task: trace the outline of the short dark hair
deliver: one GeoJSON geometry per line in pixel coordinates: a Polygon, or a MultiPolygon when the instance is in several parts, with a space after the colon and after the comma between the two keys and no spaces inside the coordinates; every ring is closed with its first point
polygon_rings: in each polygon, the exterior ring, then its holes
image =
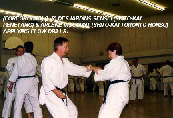
{"type": "Polygon", "coordinates": [[[168,64],[170,64],[170,60],[166,60],[166,64],[170,65],[168,64]]]}
{"type": "Polygon", "coordinates": [[[112,53],[115,49],[116,51],[117,56],[118,55],[122,55],[122,48],[120,44],[116,42],[114,42],[110,44],[109,45],[106,50],[108,51],[112,51],[112,53]]]}
{"type": "Polygon", "coordinates": [[[19,48],[25,48],[21,45],[18,45],[15,49],[16,53],[17,52],[19,48]]]}
{"type": "Polygon", "coordinates": [[[34,44],[30,41],[24,43],[25,52],[27,52],[32,53],[34,45],[32,45],[34,44]]]}
{"type": "Polygon", "coordinates": [[[59,37],[55,39],[54,42],[54,51],[58,50],[57,49],[57,46],[60,45],[61,45],[65,42],[69,42],[70,41],[66,38],[62,37],[59,37]]]}
{"type": "Polygon", "coordinates": [[[136,57],[131,58],[135,60],[138,61],[138,58],[136,57]]]}

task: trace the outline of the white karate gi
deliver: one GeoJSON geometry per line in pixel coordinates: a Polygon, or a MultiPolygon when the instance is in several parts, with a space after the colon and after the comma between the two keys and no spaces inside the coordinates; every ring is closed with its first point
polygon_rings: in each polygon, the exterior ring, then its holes
{"type": "Polygon", "coordinates": [[[128,83],[131,77],[130,69],[129,64],[125,61],[123,56],[119,56],[116,58],[111,60],[110,63],[105,66],[103,70],[98,71],[98,74],[95,74],[94,78],[96,82],[97,81],[103,81],[108,80],[112,81],[117,80],[123,80],[127,82],[120,82],[115,84],[111,84],[108,90],[106,98],[106,103],[102,104],[101,108],[100,109],[98,118],[119,118],[122,111],[124,107],[128,102],[129,98],[129,85],[128,83]]]}
{"type": "Polygon", "coordinates": [[[150,90],[156,90],[157,79],[156,81],[157,77],[158,79],[158,74],[155,69],[152,70],[154,71],[149,74],[150,76],[150,90]]]}
{"type": "Polygon", "coordinates": [[[17,81],[15,90],[16,92],[15,104],[14,109],[14,118],[22,118],[22,114],[21,111],[23,103],[26,97],[27,94],[29,101],[29,102],[32,106],[32,107],[34,114],[34,118],[42,118],[42,112],[40,106],[39,108],[38,93],[38,78],[34,77],[24,78],[17,79],[19,75],[20,76],[32,76],[36,74],[37,61],[36,60],[34,56],[33,56],[29,53],[24,53],[23,55],[18,57],[15,65],[11,75],[8,81],[15,82],[17,81]]]}
{"type": "Polygon", "coordinates": [[[74,76],[83,76],[87,77],[89,76],[91,72],[87,72],[87,69],[83,66],[79,66],[72,63],[66,58],[62,58],[62,61],[59,56],[54,52],[51,56],[45,58],[42,63],[41,68],[42,76],[42,80],[43,84],[40,90],[40,94],[39,99],[41,105],[46,104],[47,107],[53,118],[77,118],[78,114],[76,106],[73,103],[67,96],[67,107],[66,104],[60,98],[55,95],[52,91],[55,87],[56,86],[61,89],[65,88],[68,83],[68,74],[74,76]]]}
{"type": "Polygon", "coordinates": [[[68,81],[68,92],[73,93],[74,93],[74,81],[72,76],[69,76],[68,81]]]}
{"type": "Polygon", "coordinates": [[[172,66],[167,65],[163,66],[160,70],[160,73],[163,78],[164,88],[164,96],[168,95],[168,88],[169,86],[171,90],[171,94],[173,97],[173,68],[171,67],[172,66]],[[171,77],[166,77],[166,76],[170,76],[171,77]]]}
{"type": "MultiPolygon", "coordinates": [[[[8,87],[9,87],[11,82],[10,83],[7,79],[6,95],[6,100],[5,100],[3,109],[2,113],[2,117],[6,118],[10,117],[10,114],[13,100],[14,100],[16,95],[15,94],[15,90],[14,88],[15,84],[13,87],[12,92],[13,93],[9,92],[8,87]]],[[[17,61],[17,57],[12,57],[14,58],[10,58],[8,61],[6,68],[8,71],[9,76],[11,75],[14,68],[14,66],[17,61]]],[[[32,107],[29,101],[27,96],[26,95],[25,102],[25,107],[26,113],[28,113],[33,112],[32,107]]]]}
{"type": "Polygon", "coordinates": [[[136,68],[133,64],[131,67],[130,66],[132,76],[131,83],[132,81],[130,92],[130,100],[136,100],[136,91],[138,87],[138,99],[142,100],[144,96],[144,81],[142,76],[143,74],[146,75],[146,69],[143,65],[139,64],[138,65],[136,68]],[[141,77],[137,79],[136,79],[132,77],[141,77]]]}
{"type": "Polygon", "coordinates": [[[99,94],[100,96],[104,96],[104,82],[102,81],[100,81],[96,83],[99,87],[99,94]]]}
{"type": "Polygon", "coordinates": [[[85,85],[85,77],[80,77],[79,79],[80,91],[83,92],[84,92],[84,91],[85,87],[84,89],[85,85]]]}

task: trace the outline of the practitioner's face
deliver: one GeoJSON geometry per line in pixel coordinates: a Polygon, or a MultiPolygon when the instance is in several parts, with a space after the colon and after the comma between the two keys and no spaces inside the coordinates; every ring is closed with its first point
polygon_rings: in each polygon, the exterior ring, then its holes
{"type": "Polygon", "coordinates": [[[133,65],[137,65],[138,63],[139,62],[135,59],[132,59],[132,61],[133,65]]]}
{"type": "Polygon", "coordinates": [[[64,56],[68,53],[69,49],[69,43],[67,42],[65,42],[61,45],[59,45],[58,50],[60,50],[62,55],[63,56],[64,56]]]}
{"type": "Polygon", "coordinates": [[[24,48],[18,48],[16,54],[18,56],[20,56],[24,54],[24,48]]]}
{"type": "Polygon", "coordinates": [[[116,50],[113,51],[113,52],[109,50],[108,51],[108,56],[111,60],[112,59],[114,58],[116,54],[116,50]]]}

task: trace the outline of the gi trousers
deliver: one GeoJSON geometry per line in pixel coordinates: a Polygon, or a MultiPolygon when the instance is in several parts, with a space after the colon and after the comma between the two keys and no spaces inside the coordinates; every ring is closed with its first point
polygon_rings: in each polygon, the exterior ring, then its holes
{"type": "MultiPolygon", "coordinates": [[[[16,93],[14,87],[15,89],[15,85],[14,84],[12,91],[12,92],[13,93],[9,92],[8,88],[6,94],[6,99],[4,103],[3,111],[2,112],[2,116],[3,118],[7,118],[11,116],[10,115],[13,99],[14,101],[16,94],[15,96],[16,93]]],[[[24,106],[27,114],[28,113],[33,112],[33,110],[28,98],[27,94],[25,97],[25,105],[24,106]]],[[[8,82],[8,87],[10,84],[10,82],[8,82]]]]}
{"type": "Polygon", "coordinates": [[[121,114],[123,109],[128,102],[129,98],[129,84],[126,82],[121,82],[119,83],[118,83],[110,85],[109,89],[107,94],[105,103],[103,104],[102,105],[99,112],[98,118],[119,118],[121,114]]]}
{"type": "Polygon", "coordinates": [[[64,101],[56,96],[53,92],[49,92],[51,93],[45,95],[45,103],[49,111],[53,118],[77,118],[78,114],[77,108],[76,107],[71,100],[67,97],[67,105],[66,107],[66,102],[65,98],[64,101]]]}
{"type": "Polygon", "coordinates": [[[16,88],[16,96],[15,100],[14,113],[14,118],[22,118],[22,114],[21,111],[23,103],[25,99],[26,94],[28,96],[29,101],[32,106],[34,114],[34,118],[42,118],[42,111],[39,105],[38,96],[38,78],[33,77],[31,78],[22,78],[17,81],[16,88]]]}

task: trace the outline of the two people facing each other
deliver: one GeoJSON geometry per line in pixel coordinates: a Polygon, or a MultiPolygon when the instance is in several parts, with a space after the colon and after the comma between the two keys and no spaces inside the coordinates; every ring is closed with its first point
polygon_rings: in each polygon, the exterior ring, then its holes
{"type": "Polygon", "coordinates": [[[55,118],[77,118],[78,114],[78,112],[76,107],[63,90],[63,88],[65,88],[68,83],[68,75],[89,77],[92,69],[95,73],[95,78],[94,76],[95,81],[99,81],[110,80],[110,85],[108,91],[108,92],[100,109],[100,111],[98,117],[101,118],[109,117],[110,118],[119,118],[122,111],[124,107],[128,102],[129,96],[129,90],[128,83],[131,77],[130,69],[128,63],[124,59],[122,55],[122,49],[121,45],[117,43],[113,43],[108,46],[107,51],[111,60],[109,64],[107,64],[103,70],[97,67],[94,67],[90,65],[85,67],[76,65],[71,62],[66,58],[63,58],[67,53],[69,50],[69,46],[68,48],[69,43],[68,39],[61,37],[58,38],[54,40],[54,50],[53,54],[45,58],[42,62],[41,66],[42,74],[42,78],[43,84],[41,88],[40,93],[39,99],[41,104],[46,104],[47,107],[51,115],[55,118]]]}

